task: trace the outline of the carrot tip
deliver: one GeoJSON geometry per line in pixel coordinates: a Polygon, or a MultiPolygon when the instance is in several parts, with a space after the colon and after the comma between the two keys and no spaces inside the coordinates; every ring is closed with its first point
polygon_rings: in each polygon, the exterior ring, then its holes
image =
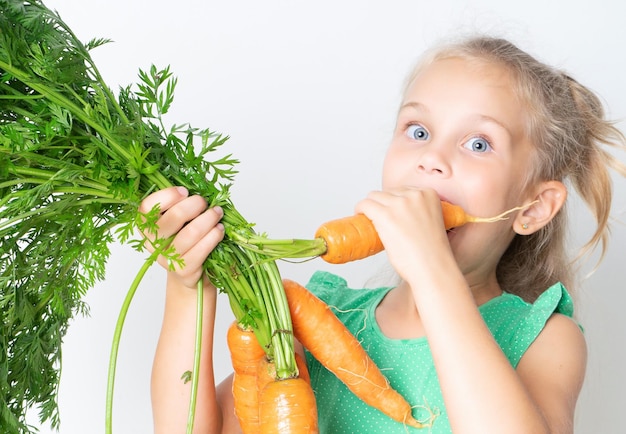
{"type": "Polygon", "coordinates": [[[419,429],[424,428],[428,428],[433,426],[436,419],[440,413],[437,408],[433,409],[429,406],[424,398],[425,405],[416,405],[410,408],[419,408],[425,410],[428,414],[428,416],[422,420],[419,420],[413,417],[410,412],[408,413],[404,424],[419,429]]]}

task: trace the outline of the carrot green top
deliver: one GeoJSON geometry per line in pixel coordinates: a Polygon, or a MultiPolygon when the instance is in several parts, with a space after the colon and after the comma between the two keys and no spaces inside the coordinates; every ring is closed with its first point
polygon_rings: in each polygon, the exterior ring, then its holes
{"type": "MultiPolygon", "coordinates": [[[[325,272],[316,272],[306,287],[328,304],[339,318],[358,339],[395,389],[414,407],[413,416],[419,420],[427,420],[433,411],[437,416],[432,427],[418,430],[404,426],[365,404],[307,352],[307,361],[318,406],[320,433],[386,433],[427,432],[434,434],[450,433],[451,430],[428,343],[425,338],[409,339],[389,339],[380,330],[375,320],[375,309],[391,287],[360,290],[351,289],[341,277],[325,272]]],[[[484,320],[513,367],[517,366],[524,353],[542,330],[549,317],[556,312],[572,317],[574,303],[562,284],[558,283],[549,288],[532,304],[507,292],[478,307],[484,320]]]]}

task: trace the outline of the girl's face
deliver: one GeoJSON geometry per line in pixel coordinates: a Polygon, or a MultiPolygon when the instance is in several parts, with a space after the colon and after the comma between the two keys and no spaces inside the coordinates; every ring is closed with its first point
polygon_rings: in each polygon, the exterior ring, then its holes
{"type": "MultiPolygon", "coordinates": [[[[532,149],[524,131],[524,117],[520,102],[514,92],[510,75],[503,67],[485,62],[469,61],[457,58],[436,61],[422,70],[408,89],[400,111],[392,140],[385,159],[383,173],[383,189],[406,186],[435,189],[442,199],[461,206],[469,214],[485,217],[494,216],[508,209],[522,204],[522,190],[530,159],[532,149]]],[[[479,239],[489,247],[484,254],[493,256],[493,261],[487,261],[486,266],[493,267],[514,235],[510,221],[496,224],[470,224],[456,229],[448,235],[457,259],[462,245],[476,246],[479,239]],[[460,243],[464,239],[472,242],[460,243]]]]}

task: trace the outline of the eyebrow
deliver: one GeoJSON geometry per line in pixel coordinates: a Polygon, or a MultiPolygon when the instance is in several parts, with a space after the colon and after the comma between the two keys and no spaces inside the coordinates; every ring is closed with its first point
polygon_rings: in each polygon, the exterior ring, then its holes
{"type": "Polygon", "coordinates": [[[412,108],[418,111],[428,111],[427,107],[425,105],[418,102],[407,102],[400,107],[399,111],[401,111],[407,108],[412,108]]]}
{"type": "Polygon", "coordinates": [[[497,119],[493,117],[486,115],[479,114],[476,116],[479,121],[483,122],[487,122],[495,124],[504,130],[510,135],[512,135],[512,133],[507,126],[497,119]]]}
{"type": "MultiPolygon", "coordinates": [[[[492,123],[496,125],[511,134],[511,132],[507,126],[497,119],[491,116],[486,115],[478,113],[472,119],[476,121],[492,123]]],[[[407,102],[400,107],[399,111],[402,111],[408,108],[411,108],[419,112],[430,112],[427,106],[421,103],[417,102],[407,102]]]]}

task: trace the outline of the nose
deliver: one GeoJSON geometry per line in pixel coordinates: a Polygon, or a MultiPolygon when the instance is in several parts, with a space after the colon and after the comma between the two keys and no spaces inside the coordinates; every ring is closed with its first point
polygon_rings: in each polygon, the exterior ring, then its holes
{"type": "Polygon", "coordinates": [[[440,142],[431,141],[421,147],[420,151],[417,156],[416,165],[416,170],[421,173],[429,174],[446,177],[450,175],[451,171],[449,146],[440,142]]]}

